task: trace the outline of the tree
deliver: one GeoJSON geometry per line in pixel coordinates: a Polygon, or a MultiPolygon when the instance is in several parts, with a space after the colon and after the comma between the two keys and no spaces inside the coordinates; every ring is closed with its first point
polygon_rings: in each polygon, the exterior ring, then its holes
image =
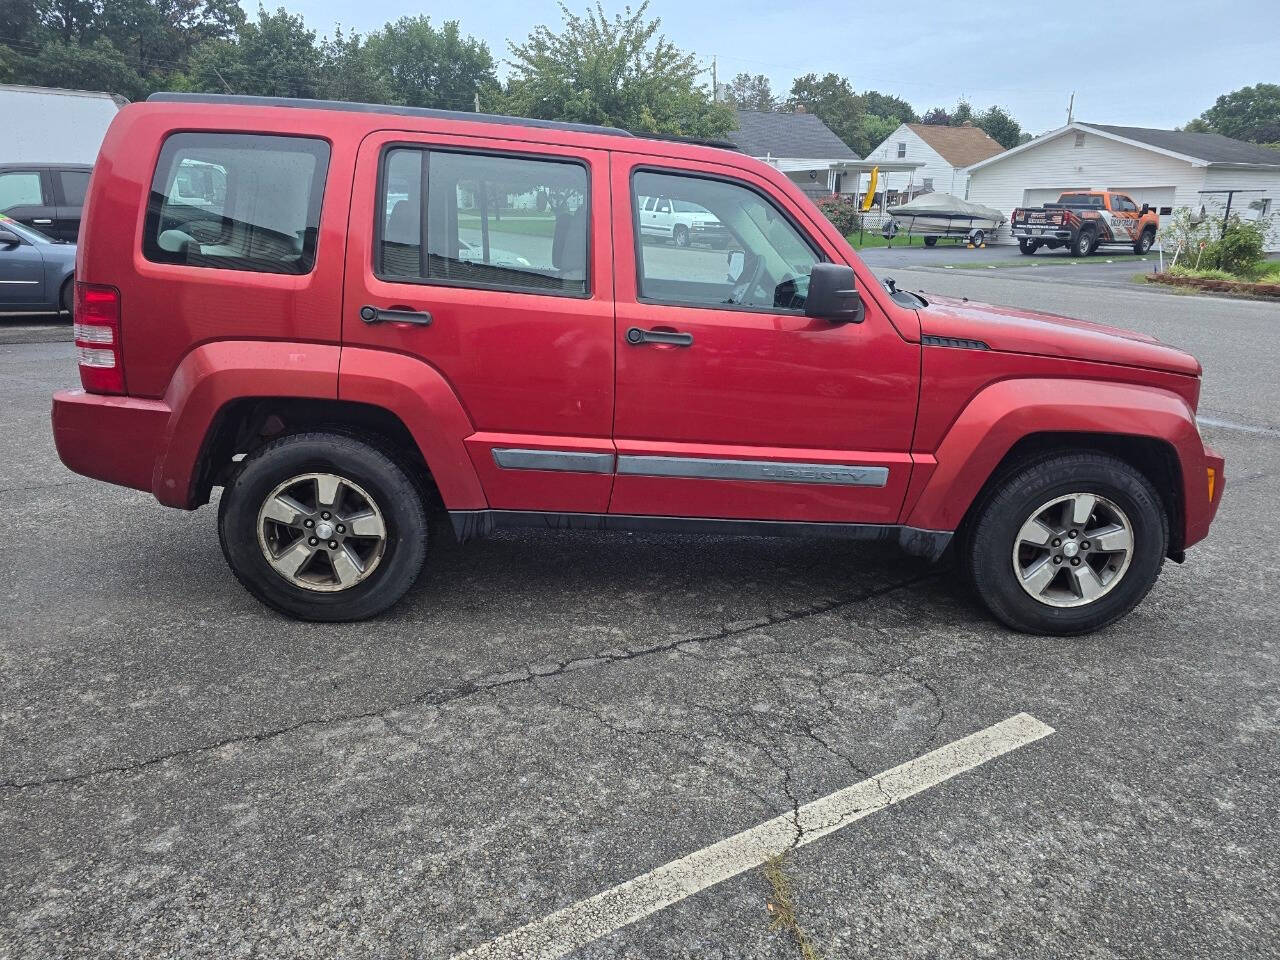
{"type": "Polygon", "coordinates": [[[1020,126],[1007,111],[997,105],[993,105],[978,115],[975,120],[975,125],[979,127],[1006,149],[1016,146],[1022,141],[1023,132],[1020,126]]]}
{"type": "Polygon", "coordinates": [[[878,145],[888,138],[902,123],[897,117],[885,117],[874,114],[865,114],[861,119],[859,130],[861,138],[867,145],[865,150],[860,151],[861,155],[866,156],[878,145]]]}
{"type": "Polygon", "coordinates": [[[868,144],[862,133],[860,123],[863,111],[860,100],[847,79],[830,72],[821,77],[812,73],[796,78],[793,83],[787,105],[792,110],[802,106],[809,112],[819,117],[844,143],[862,157],[875,143],[868,144]]]}
{"type": "Polygon", "coordinates": [[[332,38],[325,37],[320,46],[322,89],[322,96],[327,99],[375,103],[397,103],[393,96],[386,70],[373,54],[367,42],[356,32],[346,34],[339,25],[332,38]]]}
{"type": "Polygon", "coordinates": [[[579,17],[560,4],[564,27],[558,34],[545,25],[536,26],[524,43],[509,45],[511,73],[501,106],[511,113],[522,116],[613,125],[633,130],[704,137],[723,136],[736,127],[730,108],[713,102],[707,89],[697,81],[702,71],[692,54],[683,52],[658,32],[661,20],[647,20],[648,0],[639,7],[608,19],[599,3],[579,17]]]}
{"type": "Polygon", "coordinates": [[[259,6],[257,22],[245,23],[234,41],[220,39],[205,42],[193,51],[187,83],[191,89],[268,96],[311,98],[319,96],[321,84],[314,31],[307,29],[302,17],[288,13],[282,6],[272,15],[259,6]]]}
{"type": "MultiPolygon", "coordinates": [[[[898,121],[896,123],[910,123],[917,122],[918,118],[911,104],[901,98],[871,90],[867,90],[858,97],[862,108],[868,114],[881,118],[898,121]]],[[[876,139],[873,143],[881,142],[876,139]]]]}
{"type": "Polygon", "coordinates": [[[930,125],[950,125],[951,117],[945,109],[941,107],[933,107],[920,118],[922,123],[930,125]]]}
{"type": "Polygon", "coordinates": [[[727,87],[726,92],[728,101],[734,108],[767,112],[776,109],[777,101],[772,95],[770,82],[767,76],[760,74],[754,76],[747,73],[739,73],[727,87]]]}
{"type": "Polygon", "coordinates": [[[1216,132],[1229,137],[1255,143],[1268,144],[1280,141],[1280,84],[1259,83],[1255,86],[1244,87],[1218,97],[1214,105],[1186,126],[1187,130],[1195,132],[1216,132]]]}
{"type": "Polygon", "coordinates": [[[458,21],[446,21],[437,30],[426,16],[401,17],[371,34],[366,41],[368,59],[383,70],[387,90],[392,102],[414,106],[461,110],[472,109],[476,94],[482,91],[489,92],[497,88],[493,58],[486,44],[470,36],[462,36],[458,21]]]}

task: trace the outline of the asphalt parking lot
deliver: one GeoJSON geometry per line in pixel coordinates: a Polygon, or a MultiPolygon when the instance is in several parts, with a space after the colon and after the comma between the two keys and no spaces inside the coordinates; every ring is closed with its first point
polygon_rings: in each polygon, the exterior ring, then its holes
{"type": "Polygon", "coordinates": [[[70,344],[37,333],[0,347],[0,514],[7,519],[0,643],[0,957],[347,957],[560,956],[651,958],[874,957],[1279,957],[1280,607],[1280,306],[1015,278],[1016,271],[920,270],[867,258],[903,286],[1120,323],[1192,349],[1205,364],[1202,431],[1227,457],[1226,497],[1210,539],[1165,571],[1150,597],[1127,620],[1099,635],[1069,640],[1026,637],[999,628],[970,598],[952,571],[862,543],[527,532],[433,550],[424,579],[389,617],[356,626],[295,624],[263,609],[237,585],[220,556],[212,510],[169,512],[147,496],[77,478],[59,465],[48,431],[48,394],[77,380],[70,344]],[[1042,725],[998,753],[954,742],[1024,714],[1042,725]],[[762,866],[757,828],[780,818],[785,857],[762,866]],[[906,774],[855,789],[877,773],[911,763],[924,788],[908,797],[906,774]]]}

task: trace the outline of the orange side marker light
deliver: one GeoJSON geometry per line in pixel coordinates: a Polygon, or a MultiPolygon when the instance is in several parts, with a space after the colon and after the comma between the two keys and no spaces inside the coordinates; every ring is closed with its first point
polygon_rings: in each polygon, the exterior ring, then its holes
{"type": "Polygon", "coordinates": [[[1213,501],[1215,488],[1215,481],[1216,477],[1214,468],[1206,468],[1207,474],[1208,498],[1211,503],[1213,501]]]}

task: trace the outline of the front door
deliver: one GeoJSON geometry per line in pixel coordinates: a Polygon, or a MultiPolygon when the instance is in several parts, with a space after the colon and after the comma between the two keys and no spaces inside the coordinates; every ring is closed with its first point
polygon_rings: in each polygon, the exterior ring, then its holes
{"type": "MultiPolygon", "coordinates": [[[[38,247],[21,237],[18,243],[0,241],[0,312],[31,307],[44,302],[44,261],[38,247]]],[[[0,214],[0,229],[6,228],[6,218],[0,214]]]]}
{"type": "Polygon", "coordinates": [[[607,154],[599,151],[458,136],[382,131],[367,137],[360,148],[353,191],[343,311],[343,347],[385,350],[418,358],[439,372],[457,394],[476,432],[465,442],[491,509],[604,513],[613,481],[613,289],[607,154]]]}
{"type": "Polygon", "coordinates": [[[777,203],[773,185],[728,166],[719,177],[665,159],[658,169],[649,158],[613,154],[615,219],[617,364],[615,434],[618,462],[611,514],[882,524],[897,522],[911,470],[910,446],[918,394],[919,345],[902,340],[883,310],[873,277],[858,267],[866,313],[863,323],[840,325],[804,316],[803,301],[812,264],[841,257],[812,227],[809,211],[787,198],[777,203]],[[644,236],[639,197],[664,197],[708,210],[730,231],[729,250],[670,246],[644,236]]]}

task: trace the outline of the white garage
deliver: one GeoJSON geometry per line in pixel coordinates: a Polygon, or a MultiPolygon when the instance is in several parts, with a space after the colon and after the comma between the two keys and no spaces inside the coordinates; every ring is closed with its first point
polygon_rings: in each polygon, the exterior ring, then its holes
{"type": "MultiPolygon", "coordinates": [[[[1280,251],[1280,152],[1219,135],[1073,122],[1027,143],[970,166],[967,199],[1009,213],[1016,207],[1038,205],[1056,200],[1060,193],[1075,190],[1113,190],[1129,194],[1138,205],[1148,204],[1166,218],[1181,206],[1221,217],[1225,213],[1229,190],[1239,191],[1230,197],[1231,211],[1246,219],[1264,219],[1269,223],[1268,250],[1280,251]]],[[[1013,243],[1006,223],[995,240],[1013,243]]]]}

